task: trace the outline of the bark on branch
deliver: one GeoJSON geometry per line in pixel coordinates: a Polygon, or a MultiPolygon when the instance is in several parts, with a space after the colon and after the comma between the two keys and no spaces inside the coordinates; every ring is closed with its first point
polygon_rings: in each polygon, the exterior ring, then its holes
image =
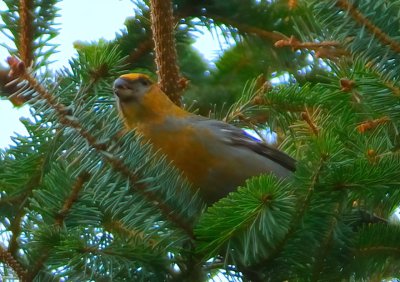
{"type": "Polygon", "coordinates": [[[150,0],[151,8],[151,25],[155,49],[156,61],[158,76],[158,82],[162,90],[170,97],[172,101],[178,105],[181,105],[181,93],[186,84],[184,79],[179,75],[179,67],[177,63],[177,55],[175,43],[174,30],[175,23],[173,17],[172,4],[170,0],[150,0]]]}

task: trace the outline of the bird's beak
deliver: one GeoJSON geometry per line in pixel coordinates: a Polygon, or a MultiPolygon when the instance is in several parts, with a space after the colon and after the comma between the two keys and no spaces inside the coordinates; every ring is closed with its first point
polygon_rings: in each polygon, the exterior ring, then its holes
{"type": "Polygon", "coordinates": [[[119,97],[121,97],[123,90],[125,90],[129,89],[129,85],[128,81],[122,78],[118,78],[114,81],[113,90],[114,94],[119,97]]]}
{"type": "Polygon", "coordinates": [[[122,78],[118,78],[114,81],[113,90],[114,94],[118,97],[119,102],[125,103],[137,101],[137,97],[135,95],[135,88],[131,85],[129,80],[122,78]]]}

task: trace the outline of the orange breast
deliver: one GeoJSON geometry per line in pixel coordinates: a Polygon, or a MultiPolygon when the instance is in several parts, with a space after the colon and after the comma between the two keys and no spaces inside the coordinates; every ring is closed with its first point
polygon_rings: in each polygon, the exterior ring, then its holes
{"type": "Polygon", "coordinates": [[[145,138],[149,140],[152,145],[166,155],[169,160],[173,162],[176,167],[181,170],[184,174],[195,187],[200,187],[209,173],[209,169],[214,167],[217,165],[218,161],[215,156],[211,155],[204,145],[196,139],[196,133],[192,127],[187,126],[179,130],[175,130],[168,132],[162,131],[157,128],[147,126],[143,128],[139,126],[137,129],[145,138]]]}

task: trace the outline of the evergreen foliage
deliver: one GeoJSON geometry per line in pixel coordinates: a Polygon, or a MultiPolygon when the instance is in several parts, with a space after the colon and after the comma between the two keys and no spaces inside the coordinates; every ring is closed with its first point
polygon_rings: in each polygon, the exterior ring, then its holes
{"type": "Polygon", "coordinates": [[[10,98],[21,97],[30,105],[34,121],[22,120],[28,132],[27,136],[14,135],[13,145],[0,151],[0,277],[17,277],[22,281],[205,281],[224,276],[230,281],[310,281],[379,280],[399,278],[400,230],[396,214],[400,201],[399,73],[400,59],[399,0],[262,1],[173,0],[178,58],[181,74],[190,80],[184,99],[185,107],[192,105],[207,116],[212,110],[214,116],[252,131],[264,140],[264,131],[272,130],[281,149],[298,160],[293,179],[282,181],[271,175],[262,175],[248,180],[246,184],[208,208],[177,170],[133,132],[125,132],[118,116],[111,88],[113,80],[123,73],[138,71],[156,76],[148,1],[134,0],[131,7],[135,14],[112,42],[76,43],[78,55],[70,60],[70,66],[55,73],[45,70],[56,48],[51,41],[57,34],[55,20],[58,10],[56,0],[4,0],[7,8],[0,13],[5,25],[1,29],[16,44],[6,48],[21,60],[9,59],[11,79],[0,77],[0,95],[10,98]],[[232,44],[210,66],[192,46],[194,35],[205,27],[232,44]],[[4,82],[13,80],[14,94],[7,93],[4,82]]]}

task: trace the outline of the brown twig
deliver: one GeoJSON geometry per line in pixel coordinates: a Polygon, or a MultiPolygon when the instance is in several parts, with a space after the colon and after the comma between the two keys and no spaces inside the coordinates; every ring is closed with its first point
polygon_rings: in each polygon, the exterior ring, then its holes
{"type": "Polygon", "coordinates": [[[394,96],[399,97],[400,95],[400,88],[396,86],[393,82],[389,81],[383,81],[383,83],[387,88],[391,90],[394,96]]]}
{"type": "Polygon", "coordinates": [[[269,31],[261,28],[256,27],[242,23],[237,22],[233,20],[213,14],[208,14],[207,16],[224,24],[227,25],[237,28],[240,32],[257,35],[258,37],[275,42],[286,38],[285,36],[276,32],[269,31]]]}
{"type": "Polygon", "coordinates": [[[26,275],[26,281],[33,281],[34,279],[43,268],[44,265],[49,256],[50,251],[48,246],[47,248],[42,248],[39,257],[35,260],[35,264],[34,265],[26,275]]]}
{"type": "MultiPolygon", "coordinates": [[[[24,218],[25,212],[25,207],[24,203],[22,203],[22,204],[18,209],[16,212],[15,216],[13,217],[9,227],[9,231],[11,232],[11,236],[9,241],[8,250],[12,255],[16,256],[19,246],[19,241],[18,239],[21,233],[22,227],[21,228],[22,220],[23,216],[24,218]]],[[[26,202],[27,197],[25,197],[23,202],[25,202],[26,202]]]]}
{"type": "MultiPolygon", "coordinates": [[[[58,214],[56,215],[55,222],[56,225],[61,226],[72,206],[78,198],[79,193],[83,187],[84,183],[87,181],[90,176],[87,172],[82,172],[78,177],[72,188],[70,195],[65,201],[62,208],[58,214]]],[[[27,273],[27,277],[28,281],[33,280],[41,270],[43,268],[44,264],[48,258],[50,253],[50,248],[46,248],[42,250],[40,256],[36,260],[34,265],[31,270],[27,273]]]]}
{"type": "Polygon", "coordinates": [[[33,61],[33,19],[34,21],[33,14],[33,0],[20,0],[19,9],[20,22],[19,45],[19,51],[22,62],[27,66],[31,65],[33,61]]]}
{"type": "Polygon", "coordinates": [[[303,112],[302,111],[301,116],[305,122],[306,122],[313,133],[314,135],[318,136],[319,132],[319,130],[317,126],[312,119],[308,111],[307,112],[303,112]]]}
{"type": "Polygon", "coordinates": [[[291,38],[286,38],[279,40],[275,42],[274,46],[278,48],[287,47],[291,47],[292,50],[305,49],[314,50],[316,58],[321,58],[334,59],[339,57],[348,55],[350,53],[341,47],[339,42],[334,41],[312,42],[302,42],[293,36],[289,37],[291,38]]]}
{"type": "Polygon", "coordinates": [[[18,94],[16,96],[15,93],[19,93],[23,90],[24,86],[13,84],[9,84],[17,77],[13,77],[9,75],[10,70],[2,69],[0,69],[0,96],[2,96],[7,97],[14,106],[21,106],[26,102],[31,99],[31,95],[28,95],[24,96],[18,94]]]}
{"type": "Polygon", "coordinates": [[[287,38],[276,41],[274,45],[279,48],[282,47],[290,47],[294,49],[295,50],[305,48],[314,50],[323,47],[339,47],[341,43],[334,41],[313,42],[302,42],[297,39],[293,36],[289,37],[291,38],[287,38]]]}
{"type": "Polygon", "coordinates": [[[83,187],[90,177],[89,173],[83,171],[77,178],[71,190],[69,197],[65,200],[63,205],[61,209],[56,216],[56,220],[55,221],[56,225],[61,226],[67,215],[75,202],[78,200],[79,194],[83,187]]]}
{"type": "Polygon", "coordinates": [[[373,129],[381,125],[388,123],[390,120],[390,118],[386,116],[384,116],[384,117],[373,120],[366,121],[360,124],[356,127],[357,129],[360,133],[364,133],[369,130],[373,129]]]}
{"type": "Polygon", "coordinates": [[[134,230],[130,228],[127,228],[122,222],[117,220],[110,219],[106,221],[105,220],[104,225],[107,231],[114,233],[116,232],[127,238],[139,239],[143,242],[145,242],[149,244],[147,245],[151,248],[155,247],[158,243],[156,239],[150,238],[149,239],[149,235],[139,230],[134,230]]]}
{"type": "Polygon", "coordinates": [[[399,97],[400,95],[400,89],[397,85],[398,82],[395,80],[387,80],[387,79],[386,75],[382,73],[382,71],[377,69],[375,64],[374,63],[370,61],[365,64],[365,67],[369,69],[373,72],[374,75],[378,76],[378,78],[380,78],[382,84],[386,87],[392,92],[394,96],[399,97]]]}
{"type": "Polygon", "coordinates": [[[68,115],[69,111],[66,106],[58,102],[55,97],[44,88],[26,69],[24,63],[15,58],[8,58],[8,62],[14,75],[18,74],[20,80],[24,80],[28,82],[31,88],[36,91],[40,98],[46,101],[49,106],[55,110],[61,123],[74,129],[87,141],[90,146],[100,153],[104,160],[109,163],[114,170],[122,174],[129,179],[134,190],[139,193],[151,203],[155,205],[167,219],[174,223],[184,231],[190,238],[194,238],[194,236],[191,224],[175,213],[173,208],[168,205],[155,193],[147,189],[148,187],[143,183],[139,182],[140,177],[133,172],[121,159],[105,151],[110,147],[107,143],[99,143],[95,136],[81,126],[81,125],[76,119],[72,118],[68,115]]]}
{"type": "Polygon", "coordinates": [[[344,77],[339,80],[340,88],[341,86],[340,90],[346,92],[352,92],[353,90],[356,86],[356,82],[353,80],[344,77]]]}
{"type": "Polygon", "coordinates": [[[0,261],[6,264],[10,267],[11,267],[21,281],[28,281],[26,276],[27,272],[27,270],[15,259],[11,253],[7,251],[0,245],[0,261]]]}
{"type": "Polygon", "coordinates": [[[399,255],[400,253],[400,249],[396,246],[397,247],[378,246],[368,246],[370,247],[366,247],[353,250],[355,254],[358,255],[367,257],[377,253],[381,255],[381,254],[390,255],[399,255]]]}
{"type": "Polygon", "coordinates": [[[298,1],[296,0],[288,0],[288,6],[289,10],[292,10],[296,8],[298,4],[298,1]]]}
{"type": "Polygon", "coordinates": [[[179,71],[179,67],[177,63],[177,55],[175,43],[174,30],[175,23],[173,17],[172,4],[170,0],[150,0],[151,14],[151,26],[155,50],[155,59],[157,67],[158,77],[158,82],[161,88],[171,99],[174,103],[180,106],[181,104],[181,93],[186,85],[184,78],[181,77],[179,71]]]}
{"type": "Polygon", "coordinates": [[[329,47],[322,47],[315,50],[315,57],[318,58],[324,58],[333,60],[342,57],[351,55],[350,54],[350,52],[349,52],[343,48],[329,47]]]}
{"type": "Polygon", "coordinates": [[[23,193],[17,194],[14,196],[10,196],[0,199],[0,209],[4,206],[21,205],[22,203],[25,199],[28,193],[24,192],[23,193]]]}
{"type": "Polygon", "coordinates": [[[130,64],[135,62],[140,58],[146,53],[150,51],[153,48],[154,44],[153,40],[151,39],[149,39],[142,42],[142,43],[138,45],[138,47],[133,50],[129,55],[126,60],[127,63],[131,63],[130,64]]]}
{"type": "Polygon", "coordinates": [[[40,184],[41,180],[43,164],[44,164],[43,159],[38,165],[38,169],[34,175],[29,180],[26,185],[25,190],[24,196],[21,200],[20,205],[17,209],[16,214],[11,223],[9,229],[12,233],[9,243],[8,250],[11,254],[16,255],[19,247],[18,239],[21,232],[21,228],[22,220],[25,214],[25,207],[28,202],[27,199],[32,195],[32,191],[40,184]]]}
{"type": "Polygon", "coordinates": [[[366,29],[370,31],[373,35],[385,45],[387,45],[395,52],[400,53],[400,43],[394,40],[381,29],[373,24],[370,20],[365,17],[354,5],[350,3],[346,0],[339,0],[335,3],[338,7],[349,12],[350,16],[352,16],[355,21],[361,25],[366,27],[366,29]]]}

